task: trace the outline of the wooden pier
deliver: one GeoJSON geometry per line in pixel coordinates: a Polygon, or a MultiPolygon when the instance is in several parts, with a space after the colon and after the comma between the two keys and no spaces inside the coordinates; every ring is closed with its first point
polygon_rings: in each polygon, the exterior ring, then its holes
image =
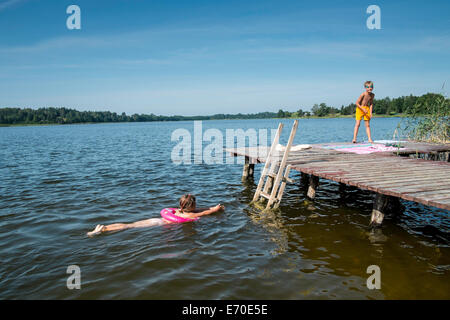
{"type": "MultiPolygon", "coordinates": [[[[388,207],[399,208],[401,199],[417,202],[425,205],[450,210],[450,144],[439,145],[422,143],[402,142],[403,148],[393,152],[376,152],[368,154],[358,154],[334,150],[327,147],[332,143],[311,145],[310,149],[290,152],[287,162],[291,169],[299,171],[309,184],[308,197],[314,198],[316,189],[319,185],[319,178],[331,180],[344,185],[348,185],[375,192],[374,206],[372,213],[371,224],[381,224],[384,214],[388,207]]],[[[253,148],[242,148],[226,149],[232,156],[245,156],[245,161],[243,179],[252,178],[255,164],[265,162],[269,147],[255,147],[253,148]]],[[[342,146],[347,143],[338,143],[342,146]]]]}

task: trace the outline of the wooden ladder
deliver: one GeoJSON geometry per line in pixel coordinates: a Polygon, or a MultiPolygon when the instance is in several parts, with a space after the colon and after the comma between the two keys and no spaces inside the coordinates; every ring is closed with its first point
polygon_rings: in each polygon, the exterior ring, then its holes
{"type": "Polygon", "coordinates": [[[266,159],[265,165],[262,171],[260,179],[253,200],[254,202],[264,198],[268,199],[266,209],[269,209],[274,203],[274,208],[278,207],[281,201],[284,190],[287,182],[294,183],[289,177],[291,166],[286,164],[289,154],[298,126],[298,120],[295,120],[290,134],[289,139],[283,154],[281,161],[280,162],[279,152],[276,150],[283,127],[282,123],[279,124],[275,137],[266,159]],[[270,194],[268,190],[272,187],[270,194]]]}

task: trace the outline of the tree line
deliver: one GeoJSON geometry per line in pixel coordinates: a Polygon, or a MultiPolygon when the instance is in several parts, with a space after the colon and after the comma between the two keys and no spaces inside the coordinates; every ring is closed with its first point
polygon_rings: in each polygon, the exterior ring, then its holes
{"type": "MultiPolygon", "coordinates": [[[[442,94],[428,93],[421,96],[414,96],[412,95],[395,98],[392,99],[388,97],[381,99],[374,99],[373,104],[373,114],[384,115],[409,114],[413,108],[416,112],[419,110],[424,113],[428,112],[425,106],[434,104],[442,99],[446,100],[447,106],[449,103],[449,99],[445,98],[442,94]]],[[[351,115],[356,113],[356,103],[351,103],[346,106],[342,105],[339,109],[335,107],[329,106],[324,103],[320,104],[315,104],[311,109],[311,111],[305,111],[300,109],[295,113],[299,117],[309,116],[324,117],[328,116],[351,115]]]]}
{"type": "MultiPolygon", "coordinates": [[[[150,114],[139,114],[127,115],[124,113],[118,114],[114,112],[104,111],[79,111],[62,107],[58,108],[53,107],[36,109],[28,108],[0,108],[0,124],[6,125],[17,124],[64,124],[87,123],[118,122],[139,122],[162,121],[205,120],[238,119],[255,119],[278,118],[307,117],[313,116],[318,117],[349,115],[355,114],[356,106],[353,102],[346,106],[341,106],[340,109],[322,103],[313,105],[310,111],[299,110],[294,112],[285,111],[281,109],[277,112],[263,112],[248,114],[216,114],[208,116],[183,116],[179,115],[169,116],[150,114]]],[[[406,113],[410,109],[414,107],[415,112],[420,111],[420,106],[434,103],[438,99],[444,99],[447,106],[449,100],[441,95],[432,93],[428,93],[419,97],[411,95],[392,99],[388,98],[374,100],[373,114],[388,115],[406,113]]]]}
{"type": "Polygon", "coordinates": [[[277,117],[277,113],[273,112],[263,112],[251,114],[218,114],[207,116],[183,116],[179,115],[169,116],[150,114],[139,114],[127,115],[123,112],[121,115],[114,112],[104,111],[78,111],[74,109],[49,107],[36,109],[28,108],[0,108],[0,124],[8,125],[15,124],[65,124],[88,123],[121,122],[140,122],[163,121],[207,120],[230,119],[254,119],[273,118],[277,117]]]}

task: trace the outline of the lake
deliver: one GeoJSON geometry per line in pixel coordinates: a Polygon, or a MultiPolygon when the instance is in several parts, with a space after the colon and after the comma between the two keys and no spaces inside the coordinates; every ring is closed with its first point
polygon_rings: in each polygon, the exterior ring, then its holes
{"type": "MultiPolygon", "coordinates": [[[[279,212],[260,213],[250,205],[262,165],[256,165],[255,182],[241,183],[242,164],[174,164],[171,159],[171,153],[177,142],[171,140],[172,132],[181,128],[193,132],[193,122],[149,122],[48,126],[0,127],[0,299],[350,299],[450,299],[450,245],[448,211],[403,201],[406,208],[402,215],[385,217],[382,228],[372,230],[368,228],[372,207],[372,192],[349,188],[344,196],[340,195],[337,183],[322,180],[315,201],[308,201],[297,172],[290,172],[296,183],[287,186],[279,212]],[[227,208],[224,212],[206,216],[195,222],[121,231],[89,238],[85,234],[99,224],[136,221],[158,216],[163,207],[177,207],[180,196],[186,193],[196,194],[198,207],[207,207],[222,203],[227,208]],[[381,290],[369,290],[366,285],[370,265],[379,265],[381,272],[381,290]],[[81,272],[81,289],[69,290],[66,285],[69,265],[77,265],[81,272]]],[[[301,119],[294,144],[351,141],[355,119],[338,119],[301,119]]],[[[286,143],[293,120],[241,120],[203,121],[203,130],[216,128],[225,134],[226,129],[276,129],[280,121],[286,123],[281,142],[286,143]]],[[[371,125],[373,139],[391,139],[400,118],[374,118],[371,125]]],[[[358,140],[365,140],[365,129],[362,123],[358,140]]]]}

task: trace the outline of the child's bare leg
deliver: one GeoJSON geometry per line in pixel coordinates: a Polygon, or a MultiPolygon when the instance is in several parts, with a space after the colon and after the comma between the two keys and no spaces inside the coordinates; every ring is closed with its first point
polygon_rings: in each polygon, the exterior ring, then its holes
{"type": "Polygon", "coordinates": [[[95,229],[92,231],[87,233],[88,236],[93,236],[99,234],[103,232],[112,231],[117,231],[132,228],[147,227],[166,224],[170,222],[168,222],[161,218],[153,218],[149,219],[143,220],[128,224],[120,223],[113,224],[106,226],[101,225],[97,225],[95,229]]]}
{"type": "Polygon", "coordinates": [[[370,125],[370,120],[366,120],[365,122],[366,132],[368,137],[368,141],[371,143],[373,143],[371,136],[370,125]]]}
{"type": "Polygon", "coordinates": [[[126,229],[130,227],[130,225],[129,224],[117,223],[116,224],[112,224],[107,226],[101,225],[97,225],[95,229],[92,231],[87,233],[88,236],[93,236],[99,234],[103,232],[110,231],[116,231],[126,229]]]}
{"type": "Polygon", "coordinates": [[[152,226],[161,225],[167,224],[166,223],[162,218],[150,218],[152,219],[141,220],[143,221],[138,221],[129,225],[129,227],[134,228],[148,227],[152,226]]]}
{"type": "Polygon", "coordinates": [[[356,120],[355,126],[354,129],[354,134],[352,142],[355,143],[356,143],[357,136],[360,124],[360,121],[362,120],[356,120]]]}
{"type": "Polygon", "coordinates": [[[117,223],[115,224],[113,224],[105,226],[102,230],[102,232],[111,231],[116,231],[126,229],[131,227],[131,224],[117,223]]]}

